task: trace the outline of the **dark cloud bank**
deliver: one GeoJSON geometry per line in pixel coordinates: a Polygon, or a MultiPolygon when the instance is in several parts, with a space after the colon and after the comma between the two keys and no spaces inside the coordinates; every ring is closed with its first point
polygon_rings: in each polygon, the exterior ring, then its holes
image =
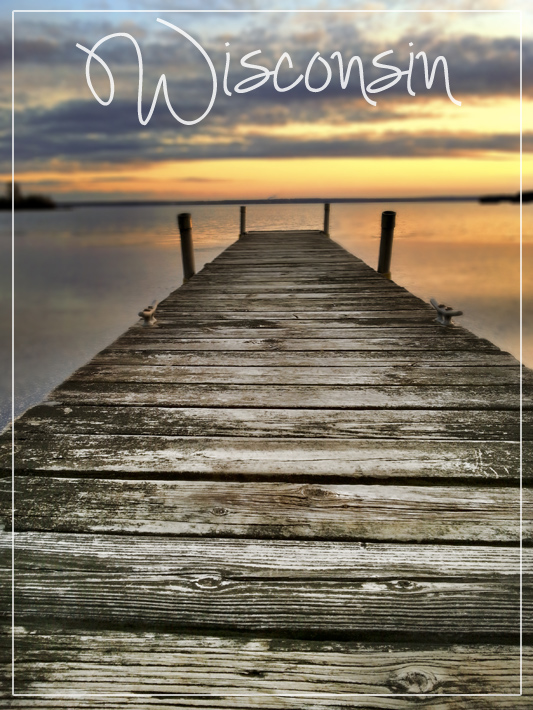
{"type": "MultiPolygon", "coordinates": [[[[273,89],[271,81],[260,89],[244,95],[224,96],[220,81],[217,99],[208,118],[191,128],[175,122],[160,96],[152,121],[145,128],[137,122],[136,95],[136,65],[134,49],[127,41],[107,46],[102,54],[118,79],[115,99],[109,107],[100,106],[87,90],[87,99],[65,101],[50,108],[40,107],[17,111],[15,122],[16,165],[19,170],[55,159],[92,164],[185,159],[260,157],[394,157],[466,155],[488,151],[518,152],[518,136],[503,134],[489,135],[456,133],[451,125],[448,133],[411,134],[400,111],[415,106],[420,116],[432,110],[430,97],[447,98],[440,68],[432,90],[425,89],[421,65],[414,74],[415,98],[407,94],[405,78],[389,91],[371,96],[379,105],[373,108],[362,99],[355,65],[349,87],[342,91],[338,77],[338,64],[328,57],[339,48],[347,60],[355,52],[364,59],[366,84],[385,72],[370,69],[372,57],[388,48],[357,37],[357,49],[350,49],[349,39],[338,25],[334,31],[302,40],[291,52],[295,70],[284,69],[283,82],[289,84],[304,69],[318,47],[334,71],[331,85],[321,93],[310,93],[301,82],[294,90],[281,94],[273,89]],[[242,137],[234,130],[237,125],[276,127],[295,121],[357,124],[371,119],[377,127],[381,121],[395,119],[395,130],[375,138],[364,126],[356,140],[333,137],[316,140],[292,140],[260,134],[242,137]]],[[[465,105],[480,98],[519,97],[518,41],[512,38],[492,40],[470,35],[443,43],[429,36],[418,35],[415,50],[424,49],[430,60],[441,54],[447,58],[452,92],[465,105]]],[[[142,45],[146,71],[145,79],[146,115],[160,74],[166,72],[171,100],[179,114],[190,120],[204,113],[212,89],[206,63],[197,55],[185,55],[172,45],[162,46],[148,42],[142,45]]],[[[22,79],[31,76],[31,65],[58,67],[67,64],[79,75],[79,83],[85,84],[85,57],[63,39],[35,37],[17,42],[17,65],[22,79]]],[[[272,28],[241,40],[234,56],[230,87],[252,73],[238,68],[240,56],[261,46],[264,51],[255,61],[273,68],[281,52],[292,47],[281,45],[272,28]]],[[[408,37],[394,43],[395,54],[382,61],[407,68],[408,37]]],[[[220,41],[205,47],[214,60],[221,81],[225,60],[220,41]]],[[[0,114],[0,128],[5,139],[9,138],[10,116],[7,110],[0,114]]],[[[0,61],[9,62],[11,50],[0,37],[0,61]]],[[[524,63],[533,59],[533,41],[524,42],[524,63]]],[[[318,65],[312,81],[317,85],[323,82],[324,70],[318,65]]],[[[532,136],[526,135],[523,148],[532,149],[532,136]]],[[[526,95],[533,95],[526,86],[526,95]]]]}

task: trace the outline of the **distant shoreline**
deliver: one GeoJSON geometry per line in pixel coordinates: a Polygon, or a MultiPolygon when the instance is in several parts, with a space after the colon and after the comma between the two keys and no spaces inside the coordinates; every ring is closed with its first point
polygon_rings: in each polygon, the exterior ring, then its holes
{"type": "Polygon", "coordinates": [[[61,208],[114,206],[177,206],[181,205],[200,206],[227,205],[249,205],[253,204],[268,205],[291,204],[322,204],[326,203],[335,204],[365,203],[416,202],[466,202],[479,201],[479,196],[448,196],[414,197],[338,198],[283,198],[261,199],[236,199],[214,200],[128,200],[57,202],[57,206],[61,208]]]}
{"type": "MultiPolygon", "coordinates": [[[[211,206],[264,205],[317,204],[329,203],[334,204],[394,203],[435,203],[458,202],[477,202],[481,204],[496,204],[502,202],[519,203],[519,193],[511,195],[503,194],[491,195],[408,197],[380,197],[358,198],[287,198],[253,199],[192,200],[98,200],[76,201],[57,201],[51,205],[35,206],[34,209],[52,206],[61,209],[71,209],[85,207],[148,207],[171,206],[211,206]]],[[[523,204],[533,201],[533,191],[524,191],[522,197],[523,204]]],[[[11,209],[11,203],[6,204],[5,209],[11,209]]],[[[1,203],[0,207],[5,207],[1,203]]]]}

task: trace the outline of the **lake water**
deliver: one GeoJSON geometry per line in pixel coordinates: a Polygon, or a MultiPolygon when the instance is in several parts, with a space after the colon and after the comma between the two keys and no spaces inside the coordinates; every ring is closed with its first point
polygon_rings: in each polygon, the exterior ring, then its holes
{"type": "MultiPolygon", "coordinates": [[[[176,226],[176,212],[192,212],[196,263],[198,270],[238,237],[239,208],[235,206],[204,206],[116,207],[110,206],[15,214],[15,410],[17,414],[43,399],[48,392],[136,321],[138,311],[156,299],[160,300],[182,283],[179,237],[176,226]]],[[[371,203],[331,205],[331,237],[375,268],[377,264],[381,211],[389,208],[398,212],[392,264],[393,279],[427,301],[431,296],[466,312],[458,322],[519,357],[519,208],[514,205],[480,205],[476,203],[371,203]]],[[[10,419],[10,290],[11,214],[1,214],[0,270],[1,288],[0,329],[2,336],[0,383],[0,427],[10,419]]],[[[323,205],[252,205],[247,207],[248,229],[322,228],[323,205]]],[[[533,367],[533,330],[529,316],[533,313],[532,240],[524,236],[524,363],[533,367]]],[[[533,204],[524,206],[524,235],[532,233],[533,204]]]]}

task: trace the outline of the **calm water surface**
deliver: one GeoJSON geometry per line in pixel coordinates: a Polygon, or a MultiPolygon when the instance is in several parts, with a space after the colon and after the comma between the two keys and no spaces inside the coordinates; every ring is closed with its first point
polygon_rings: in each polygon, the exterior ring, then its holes
{"type": "MultiPolygon", "coordinates": [[[[17,414],[41,400],[48,392],[136,321],[138,311],[156,299],[161,299],[182,283],[179,238],[176,227],[176,212],[189,211],[193,214],[195,257],[198,270],[237,238],[239,213],[238,206],[165,207],[91,207],[42,213],[17,213],[15,224],[15,409],[17,414]]],[[[476,203],[382,204],[331,205],[331,234],[334,239],[375,268],[377,263],[381,210],[392,209],[398,213],[391,274],[393,279],[427,301],[431,296],[465,311],[460,323],[519,357],[519,208],[510,204],[483,206],[476,203]]],[[[0,327],[3,337],[0,377],[0,426],[5,425],[10,418],[10,275],[11,215],[0,213],[0,268],[1,290],[0,327]]],[[[248,205],[248,229],[321,228],[323,210],[322,205],[248,205]]],[[[533,333],[528,316],[533,313],[532,254],[529,225],[533,217],[533,205],[524,206],[524,362],[533,367],[533,333]]]]}

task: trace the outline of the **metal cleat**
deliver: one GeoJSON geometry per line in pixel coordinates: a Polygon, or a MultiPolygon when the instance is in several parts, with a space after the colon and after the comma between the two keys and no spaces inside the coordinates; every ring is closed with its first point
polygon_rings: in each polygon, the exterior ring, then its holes
{"type": "Polygon", "coordinates": [[[142,324],[143,327],[149,327],[153,326],[156,322],[155,313],[158,303],[157,301],[154,301],[151,306],[146,307],[143,311],[139,312],[139,316],[145,320],[142,324]]]}
{"type": "Polygon", "coordinates": [[[436,321],[444,326],[448,326],[453,324],[452,319],[453,316],[459,316],[463,315],[463,311],[455,310],[451,307],[443,304],[438,304],[436,300],[432,298],[430,302],[437,312],[437,316],[436,321]]]}

